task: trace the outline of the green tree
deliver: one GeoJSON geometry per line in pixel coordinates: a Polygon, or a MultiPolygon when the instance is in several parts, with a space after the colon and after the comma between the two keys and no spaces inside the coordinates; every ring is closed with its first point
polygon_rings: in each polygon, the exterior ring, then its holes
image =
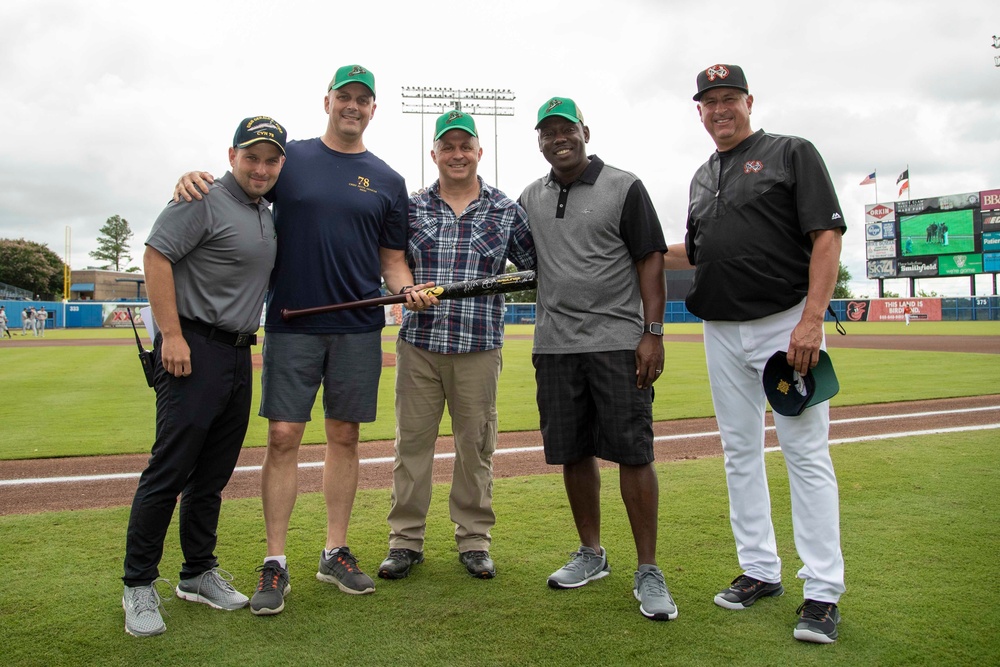
{"type": "Polygon", "coordinates": [[[843,262],[839,262],[839,267],[837,280],[832,299],[848,299],[855,298],[849,287],[849,283],[852,277],[848,269],[843,262]]]}
{"type": "MultiPolygon", "coordinates": [[[[505,294],[505,301],[508,303],[535,303],[537,295],[536,289],[512,292],[505,294]]],[[[514,273],[520,270],[513,264],[508,262],[505,273],[514,273]]]]}
{"type": "Polygon", "coordinates": [[[0,282],[25,289],[45,300],[54,300],[61,297],[63,290],[64,264],[57,254],[44,245],[27,240],[23,239],[0,239],[0,282]]]}
{"type": "Polygon", "coordinates": [[[105,224],[100,230],[100,235],[97,240],[98,249],[89,253],[93,258],[104,261],[114,266],[114,270],[121,271],[124,265],[128,264],[132,259],[130,252],[130,242],[133,234],[127,221],[117,214],[108,218],[105,224]]]}

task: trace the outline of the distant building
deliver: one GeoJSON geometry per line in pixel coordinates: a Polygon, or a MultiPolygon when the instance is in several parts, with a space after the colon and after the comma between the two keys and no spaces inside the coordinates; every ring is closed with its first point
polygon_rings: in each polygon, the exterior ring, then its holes
{"type": "Polygon", "coordinates": [[[144,275],[140,273],[134,273],[88,268],[89,269],[71,271],[70,300],[107,301],[138,300],[143,301],[147,300],[144,275]]]}

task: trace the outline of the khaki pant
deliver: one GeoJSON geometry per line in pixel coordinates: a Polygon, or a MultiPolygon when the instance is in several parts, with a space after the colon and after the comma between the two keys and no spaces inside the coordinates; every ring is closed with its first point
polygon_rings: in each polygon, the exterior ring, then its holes
{"type": "Polygon", "coordinates": [[[492,455],[497,445],[497,418],[496,407],[497,385],[502,365],[501,350],[446,355],[426,351],[399,339],[397,343],[396,392],[395,406],[397,423],[391,509],[388,516],[390,530],[389,547],[422,551],[431,496],[434,449],[445,404],[451,416],[456,449],[449,505],[459,551],[488,550],[491,542],[490,530],[496,521],[492,506],[492,455]]]}

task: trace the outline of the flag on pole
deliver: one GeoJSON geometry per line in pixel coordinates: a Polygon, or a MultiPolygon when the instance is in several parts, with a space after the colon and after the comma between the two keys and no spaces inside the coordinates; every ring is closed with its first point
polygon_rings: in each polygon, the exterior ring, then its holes
{"type": "Polygon", "coordinates": [[[903,192],[909,190],[909,185],[908,166],[900,175],[897,180],[897,184],[901,184],[899,190],[898,196],[902,196],[903,192]]]}
{"type": "Polygon", "coordinates": [[[870,184],[876,184],[876,172],[873,172],[864,179],[860,184],[862,186],[870,184]]]}

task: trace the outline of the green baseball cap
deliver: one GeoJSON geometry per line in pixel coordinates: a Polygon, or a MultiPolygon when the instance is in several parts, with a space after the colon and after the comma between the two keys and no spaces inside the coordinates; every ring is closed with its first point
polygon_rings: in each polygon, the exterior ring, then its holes
{"type": "Polygon", "coordinates": [[[774,412],[786,416],[798,416],[807,408],[828,400],[838,393],[840,386],[830,358],[826,351],[820,350],[818,364],[804,376],[800,375],[787,363],[787,351],[779,351],[770,357],[764,368],[762,381],[765,394],[774,412]]]}
{"type": "Polygon", "coordinates": [[[478,137],[474,120],[472,116],[457,110],[452,110],[441,115],[436,120],[434,141],[438,140],[447,132],[453,129],[459,129],[465,131],[474,137],[478,137]]]}
{"type": "Polygon", "coordinates": [[[370,71],[363,67],[355,64],[341,67],[337,70],[329,86],[328,90],[338,89],[347,84],[355,82],[365,84],[372,92],[373,98],[375,95],[375,83],[374,76],[370,71]]]}
{"type": "Polygon", "coordinates": [[[563,97],[552,97],[539,108],[537,122],[535,128],[537,130],[542,121],[553,116],[559,116],[567,119],[574,123],[584,122],[582,112],[573,100],[563,97]]]}

